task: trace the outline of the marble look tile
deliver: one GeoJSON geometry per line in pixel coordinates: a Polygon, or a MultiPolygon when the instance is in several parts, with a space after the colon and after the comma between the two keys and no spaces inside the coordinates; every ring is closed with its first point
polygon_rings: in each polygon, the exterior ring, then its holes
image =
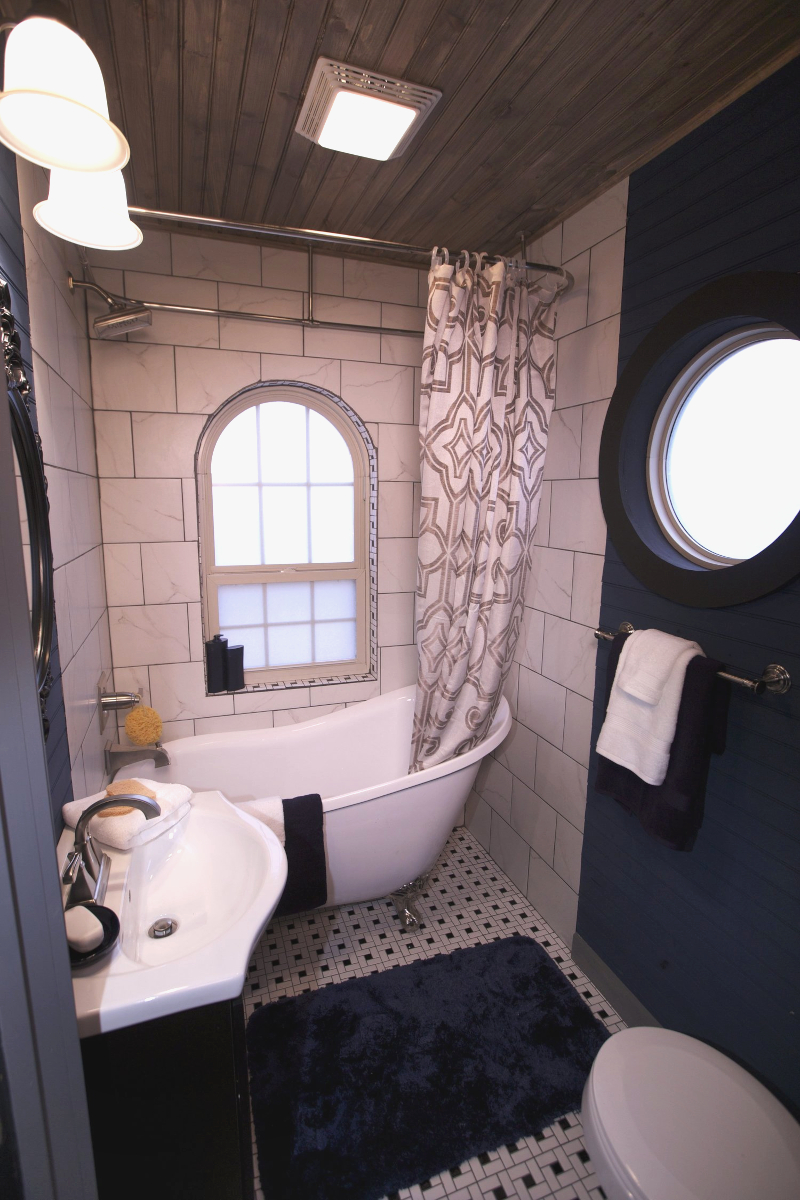
{"type": "Polygon", "coordinates": [[[582,410],[580,406],[554,411],[550,423],[543,475],[544,479],[578,478],[580,471],[582,410]]]}
{"type": "Polygon", "coordinates": [[[73,392],[70,386],[57,374],[40,360],[40,372],[35,376],[37,404],[44,461],[59,467],[73,470],[77,470],[77,455],[73,392]]]}
{"type": "Polygon", "coordinates": [[[59,568],[75,556],[74,529],[69,495],[70,473],[54,467],[47,467],[46,472],[50,510],[50,523],[54,568],[59,568]]]}
{"type": "Polygon", "coordinates": [[[537,610],[569,618],[573,581],[573,552],[545,547],[535,547],[526,592],[526,603],[537,610]]]}
{"type": "Polygon", "coordinates": [[[125,270],[125,294],[129,297],[151,299],[155,302],[205,308],[216,308],[218,303],[218,284],[210,280],[125,270]]]}
{"type": "MultiPolygon", "coordinates": [[[[261,284],[266,287],[304,291],[308,291],[308,256],[305,250],[276,246],[261,246],[261,284]]],[[[324,290],[317,284],[315,271],[314,290],[324,290]]]]}
{"type": "Polygon", "coordinates": [[[199,438],[206,420],[202,415],[185,414],[132,413],[134,461],[137,478],[170,477],[187,477],[193,475],[195,455],[199,438]]]}
{"type": "Polygon", "coordinates": [[[381,339],[381,363],[402,364],[417,368],[421,366],[423,350],[423,337],[413,337],[400,334],[382,334],[381,339]]]}
{"type": "Polygon", "coordinates": [[[511,823],[511,806],[513,777],[510,771],[498,761],[491,756],[487,756],[481,763],[476,778],[474,787],[480,796],[507,822],[511,823]]]}
{"type": "Polygon", "coordinates": [[[530,850],[526,842],[496,811],[492,811],[489,853],[501,870],[505,872],[519,889],[524,892],[527,887],[530,850]]]}
{"type": "Polygon", "coordinates": [[[223,349],[296,355],[303,355],[303,329],[301,325],[262,322],[233,318],[220,318],[219,324],[220,336],[219,346],[223,349]]]}
{"type": "Polygon", "coordinates": [[[147,229],[143,231],[143,242],[133,250],[123,251],[103,251],[89,248],[87,251],[89,261],[92,266],[103,268],[116,268],[140,272],[170,274],[172,270],[171,253],[171,239],[169,233],[158,230],[147,229]]]}
{"type": "Polygon", "coordinates": [[[92,384],[95,409],[107,409],[170,412],[176,410],[176,394],[173,347],[94,340],[91,346],[92,384]]]}
{"type": "Polygon", "coordinates": [[[313,257],[313,283],[315,292],[331,295],[343,295],[343,260],[341,256],[314,252],[313,257]]]}
{"type": "MultiPolygon", "coordinates": [[[[113,672],[114,688],[119,691],[130,691],[141,695],[143,704],[151,705],[149,670],[148,666],[126,667],[115,666],[113,672]]],[[[124,712],[119,718],[120,730],[124,726],[124,712]]]]}
{"type": "Polygon", "coordinates": [[[593,323],[620,312],[621,304],[625,241],[625,230],[621,229],[614,234],[592,247],[588,304],[588,322],[593,323]]]}
{"type": "Polygon", "coordinates": [[[411,645],[414,639],[414,618],[415,596],[414,592],[400,592],[396,593],[382,593],[378,603],[378,646],[411,645]]]}
{"type": "MultiPolygon", "coordinates": [[[[231,695],[206,695],[204,668],[203,662],[183,662],[150,666],[151,703],[165,721],[172,721],[232,714],[234,701],[231,695]]],[[[173,612],[172,606],[166,606],[173,612]]]]}
{"type": "Polygon", "coordinates": [[[92,627],[104,616],[107,604],[104,567],[103,547],[98,545],[88,552],[86,556],[87,568],[87,581],[89,608],[89,617],[92,627]]]}
{"type": "Polygon", "coordinates": [[[583,406],[583,415],[581,441],[580,474],[581,478],[597,478],[599,473],[599,451],[603,428],[609,404],[607,399],[583,406]]]}
{"type": "Polygon", "coordinates": [[[71,308],[58,289],[56,289],[56,306],[57,328],[59,343],[59,373],[71,388],[79,392],[81,385],[80,345],[86,338],[85,329],[81,328],[72,312],[71,308]]]}
{"type": "Polygon", "coordinates": [[[154,310],[151,325],[130,333],[128,337],[130,342],[174,346],[217,348],[221,345],[220,336],[221,321],[217,316],[154,310]]]}
{"type": "Polygon", "coordinates": [[[518,779],[514,777],[510,823],[530,847],[543,859],[549,863],[553,863],[557,815],[534,791],[518,779]]]}
{"type": "Polygon", "coordinates": [[[105,572],[107,603],[112,606],[140,605],[144,603],[144,598],[140,547],[139,543],[104,544],[105,572]]]}
{"type": "Polygon", "coordinates": [[[593,698],[596,652],[597,645],[592,629],[551,615],[546,615],[542,670],[544,675],[589,699],[593,698]]]}
{"type": "Polygon", "coordinates": [[[627,212],[628,182],[626,178],[615,185],[563,222],[563,237],[562,248],[565,261],[597,243],[625,226],[627,212]]]}
{"type": "Polygon", "coordinates": [[[338,359],[313,358],[286,354],[261,354],[261,379],[266,381],[273,380],[284,380],[315,385],[339,395],[341,386],[341,378],[340,363],[338,359]]]}
{"type": "Polygon", "coordinates": [[[130,413],[122,411],[97,410],[94,415],[97,455],[97,466],[99,477],[134,477],[133,448],[130,413]]]}
{"type": "Polygon", "coordinates": [[[202,620],[202,605],[198,602],[194,602],[187,605],[189,630],[190,657],[191,661],[204,661],[204,638],[202,620]]]}
{"type": "Polygon", "coordinates": [[[530,863],[527,893],[529,899],[557,934],[570,946],[575,932],[578,902],[578,896],[547,863],[532,853],[530,863]]]}
{"type": "Polygon", "coordinates": [[[295,290],[256,286],[252,287],[241,284],[219,283],[219,307],[223,310],[252,313],[261,315],[302,318],[303,314],[303,295],[295,290]]]}
{"type": "Polygon", "coordinates": [[[548,545],[549,535],[551,500],[552,484],[546,481],[542,483],[537,521],[533,541],[534,545],[548,545]]]}
{"type": "Polygon", "coordinates": [[[74,393],[74,411],[77,458],[77,470],[85,474],[97,475],[98,471],[95,444],[94,415],[92,408],[81,399],[78,395],[74,393]]]}
{"type": "Polygon", "coordinates": [[[88,636],[93,626],[90,614],[87,570],[88,566],[88,555],[82,555],[65,566],[71,633],[74,652],[78,651],[88,636]]]}
{"type": "Polygon", "coordinates": [[[417,539],[409,538],[380,538],[378,542],[378,592],[413,592],[416,588],[417,566],[417,539]]]}
{"type": "Polygon", "coordinates": [[[418,671],[418,655],[416,646],[412,645],[382,647],[380,651],[380,691],[384,693],[416,683],[418,671]]]}
{"type": "Polygon", "coordinates": [[[418,305],[424,309],[427,305],[429,291],[428,284],[428,269],[418,269],[418,305]]]}
{"type": "Polygon", "coordinates": [[[420,477],[420,449],[418,429],[414,425],[381,424],[378,461],[379,469],[379,480],[384,481],[418,481],[420,477]]]}
{"type": "Polygon", "coordinates": [[[274,715],[274,727],[284,727],[318,719],[335,712],[344,710],[346,704],[340,703],[282,710],[275,710],[274,715]]]}
{"type": "Polygon", "coordinates": [[[555,330],[557,339],[563,337],[586,325],[589,285],[590,252],[587,250],[563,264],[574,276],[574,284],[565,295],[560,298],[557,309],[555,330]]]}
{"type": "Polygon", "coordinates": [[[543,676],[521,666],[519,683],[518,720],[540,737],[560,748],[563,741],[564,720],[566,697],[566,689],[543,676]]]}
{"type": "Polygon", "coordinates": [[[424,307],[412,307],[397,304],[383,303],[381,307],[381,324],[384,329],[406,329],[422,333],[425,326],[426,311],[424,307]]]}
{"type": "Polygon", "coordinates": [[[378,538],[408,537],[412,535],[413,484],[409,482],[383,482],[378,486],[378,538]]]}
{"type": "Polygon", "coordinates": [[[559,223],[544,234],[529,242],[526,251],[528,261],[532,261],[555,265],[562,265],[562,223],[559,223]]]}
{"type": "Polygon", "coordinates": [[[194,236],[172,233],[172,270],[175,275],[201,279],[217,280],[256,285],[261,285],[261,249],[258,245],[218,238],[194,236]]]}
{"type": "Polygon", "coordinates": [[[181,479],[182,489],[184,528],[186,541],[198,541],[198,502],[196,481],[194,477],[181,479]]]}
{"type": "Polygon", "coordinates": [[[579,829],[583,830],[588,774],[587,769],[579,764],[546,741],[540,740],[537,752],[535,791],[542,799],[579,829]]]}
{"type": "Polygon", "coordinates": [[[26,233],[24,239],[31,340],[37,349],[37,353],[56,371],[60,370],[58,328],[56,304],[56,289],[52,278],[42,258],[26,233]]]}
{"type": "Polygon", "coordinates": [[[595,479],[553,481],[552,488],[549,543],[554,547],[602,555],[605,551],[606,528],[601,506],[598,483],[595,479]]]}
{"type": "Polygon", "coordinates": [[[262,713],[257,713],[199,718],[194,721],[194,731],[196,735],[210,733],[264,729],[273,727],[273,715],[270,711],[262,713]]]}
{"type": "Polygon", "coordinates": [[[380,362],[380,335],[376,333],[322,328],[306,328],[301,331],[303,335],[303,353],[308,356],[327,358],[338,358],[350,360],[380,362]]]}
{"type": "Polygon", "coordinates": [[[492,808],[473,789],[468,797],[465,808],[465,825],[470,832],[488,852],[491,839],[492,808]]]}
{"type": "Polygon", "coordinates": [[[541,667],[544,627],[544,614],[527,606],[524,611],[521,630],[514,657],[517,662],[530,670],[540,671],[541,667]]]}
{"type": "Polygon", "coordinates": [[[503,688],[503,695],[507,700],[512,718],[516,720],[517,712],[517,706],[520,665],[516,662],[512,662],[508,670],[503,688]]]}
{"type": "Polygon", "coordinates": [[[284,710],[291,707],[308,707],[310,700],[310,688],[284,688],[270,691],[242,692],[236,693],[233,699],[235,713],[240,714],[284,710]]]}
{"type": "Polygon", "coordinates": [[[185,605],[143,605],[109,609],[109,618],[114,665],[128,666],[189,661],[188,619],[185,605]]]}
{"type": "Polygon", "coordinates": [[[53,572],[53,589],[58,638],[59,658],[62,670],[73,656],[73,643],[71,630],[69,597],[66,566],[62,566],[53,572]]]}
{"type": "Polygon", "coordinates": [[[566,702],[563,751],[585,767],[589,767],[593,708],[593,701],[568,690],[566,702]]]}
{"type": "Polygon", "coordinates": [[[338,296],[330,296],[322,294],[314,297],[314,318],[321,321],[381,327],[381,305],[374,301],[338,296]]]}
{"type": "Polygon", "coordinates": [[[102,539],[101,533],[98,482],[96,478],[71,472],[67,474],[70,510],[69,515],[73,528],[73,548],[76,555],[83,554],[101,543],[102,539]]]}
{"type": "Polygon", "coordinates": [[[608,398],[612,395],[617,382],[617,365],[619,342],[619,316],[612,316],[560,339],[558,343],[558,355],[556,389],[556,408],[560,409],[608,398]]]}
{"type": "Polygon", "coordinates": [[[145,604],[152,605],[199,601],[200,593],[198,547],[196,542],[164,542],[142,543],[141,552],[145,604]]]}
{"type": "Polygon", "coordinates": [[[175,351],[175,365],[178,412],[210,414],[235,393],[260,379],[260,359],[258,354],[238,351],[189,347],[177,347],[175,351]]]}
{"type": "Polygon", "coordinates": [[[345,296],[404,304],[413,306],[417,305],[418,289],[418,279],[417,268],[406,267],[383,262],[375,262],[344,258],[343,291],[345,296]]]}
{"type": "MultiPolygon", "coordinates": [[[[313,705],[329,703],[356,702],[372,699],[378,696],[381,690],[377,679],[349,683],[320,685],[310,688],[310,700],[313,705]]],[[[284,704],[278,707],[288,707],[284,704]]]]}
{"type": "Polygon", "coordinates": [[[343,361],[341,365],[341,396],[364,420],[400,424],[409,424],[413,422],[414,374],[412,367],[398,365],[343,361]]]}
{"type": "Polygon", "coordinates": [[[518,720],[514,720],[509,734],[495,753],[499,762],[510,770],[514,776],[530,787],[534,783],[536,754],[538,737],[518,720]]]}
{"type": "Polygon", "coordinates": [[[563,817],[559,815],[557,821],[555,848],[553,862],[554,869],[575,892],[579,891],[580,884],[581,862],[583,835],[563,817]]]}
{"type": "Polygon", "coordinates": [[[101,480],[100,488],[103,538],[107,542],[184,541],[184,529],[181,481],[177,479],[154,480],[150,479],[118,480],[101,480]]]}
{"type": "Polygon", "coordinates": [[[182,720],[184,721],[163,722],[162,742],[165,743],[172,740],[178,740],[182,738],[195,736],[195,722],[192,720],[182,720]]]}
{"type": "Polygon", "coordinates": [[[603,568],[604,560],[601,555],[575,554],[572,596],[571,620],[596,629],[599,619],[603,568]]]}

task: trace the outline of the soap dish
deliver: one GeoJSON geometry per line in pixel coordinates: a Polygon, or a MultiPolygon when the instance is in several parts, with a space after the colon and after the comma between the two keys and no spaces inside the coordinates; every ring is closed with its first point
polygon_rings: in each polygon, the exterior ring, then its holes
{"type": "Polygon", "coordinates": [[[110,953],[117,941],[120,930],[120,924],[118,916],[111,908],[89,902],[85,903],[103,926],[104,934],[102,942],[92,950],[84,953],[74,950],[70,945],[69,949],[71,969],[75,970],[92,965],[110,953]]]}

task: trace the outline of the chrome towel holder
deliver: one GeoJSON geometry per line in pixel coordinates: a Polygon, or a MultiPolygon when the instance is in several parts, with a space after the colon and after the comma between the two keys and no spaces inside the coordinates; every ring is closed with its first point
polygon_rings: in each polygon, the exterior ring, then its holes
{"type": "MultiPolygon", "coordinates": [[[[723,670],[718,672],[719,677],[759,695],[766,691],[778,695],[787,694],[791,687],[791,675],[782,665],[772,663],[767,665],[761,677],[756,679],[742,673],[723,670]]],[[[617,631],[613,632],[597,628],[593,634],[597,640],[613,641],[617,633],[634,633],[634,626],[628,621],[621,623],[617,631]]]]}

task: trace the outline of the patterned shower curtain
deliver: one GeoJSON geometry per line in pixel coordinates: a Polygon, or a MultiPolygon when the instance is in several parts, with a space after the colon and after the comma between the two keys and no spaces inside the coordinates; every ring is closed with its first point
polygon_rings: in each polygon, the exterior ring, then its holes
{"type": "Polygon", "coordinates": [[[410,771],[439,764],[479,744],[488,731],[501,696],[521,628],[526,581],[539,508],[548,426],[554,402],[554,309],[559,289],[544,281],[535,282],[506,260],[484,267],[482,257],[463,254],[455,267],[435,251],[430,274],[423,360],[420,428],[422,469],[416,621],[419,664],[410,771]]]}

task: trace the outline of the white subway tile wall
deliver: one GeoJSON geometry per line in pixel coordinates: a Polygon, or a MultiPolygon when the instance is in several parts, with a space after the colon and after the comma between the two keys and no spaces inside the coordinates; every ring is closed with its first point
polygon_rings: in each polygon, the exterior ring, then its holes
{"type": "MultiPolygon", "coordinates": [[[[103,735],[99,726],[97,691],[102,671],[111,671],[111,647],[107,609],[85,299],[81,293],[69,293],[67,273],[81,274],[77,248],[45,232],[32,218],[33,205],[48,196],[47,172],[23,159],[16,160],[28,282],[36,405],[50,499],[57,625],[73,789],[76,799],[101,789],[104,781],[103,735]]],[[[105,473],[118,477],[133,476],[129,415],[124,412],[105,412],[106,422],[97,428],[105,473]]],[[[122,557],[115,562],[115,585],[126,595],[135,594],[138,565],[122,557]]]]}
{"type": "MultiPolygon", "coordinates": [[[[165,738],[225,729],[263,728],[309,718],[416,680],[413,616],[416,572],[415,484],[419,481],[418,399],[422,338],[377,333],[380,328],[422,329],[427,292],[419,293],[424,271],[315,253],[313,263],[315,316],[326,320],[374,325],[377,332],[313,329],[181,314],[155,313],[152,328],[115,341],[90,340],[106,572],[116,687],[143,691],[165,720],[165,738]],[[285,380],[321,386],[340,396],[367,422],[379,454],[379,681],[210,697],[204,687],[194,454],[205,421],[233,394],[259,380],[285,380]]],[[[89,251],[98,279],[111,289],[134,298],[275,315],[300,315],[308,312],[308,260],[305,252],[219,239],[146,231],[142,247],[118,256],[89,251]]],[[[573,438],[574,477],[579,476],[580,450],[573,438]]],[[[88,303],[91,317],[104,310],[93,297],[88,303]]]]}
{"type": "MultiPolygon", "coordinates": [[[[465,815],[469,829],[568,944],[575,930],[589,755],[596,644],[592,633],[598,622],[605,536],[597,479],[599,445],[603,422],[616,379],[628,181],[619,184],[528,246],[528,259],[566,264],[575,277],[575,286],[560,305],[556,326],[557,348],[556,402],[545,463],[543,493],[522,631],[506,692],[515,715],[511,734],[480,772],[465,815]]],[[[398,454],[384,454],[384,461],[397,471],[398,454]]]]}

